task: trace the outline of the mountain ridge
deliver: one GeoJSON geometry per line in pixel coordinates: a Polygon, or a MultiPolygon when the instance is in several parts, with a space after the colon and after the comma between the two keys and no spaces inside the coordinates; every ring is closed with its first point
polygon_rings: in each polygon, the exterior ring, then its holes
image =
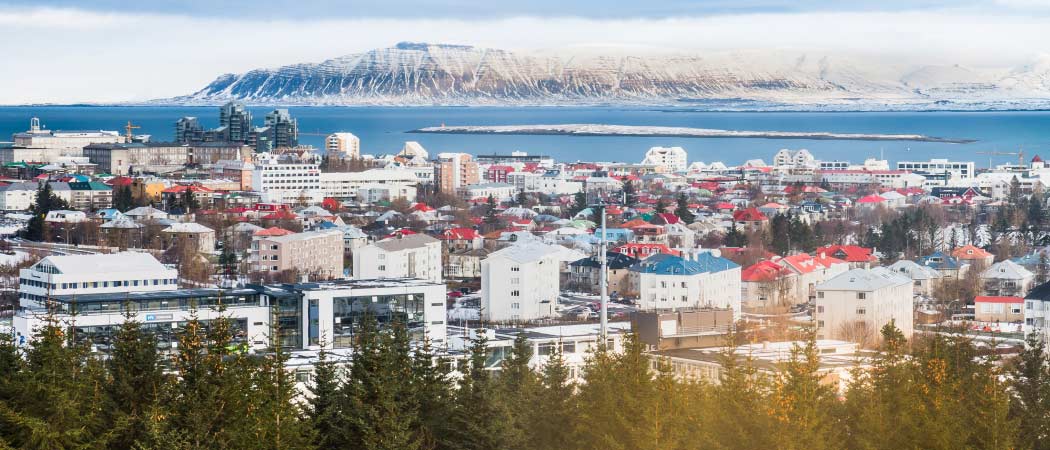
{"type": "Polygon", "coordinates": [[[255,69],[239,74],[223,74],[195,93],[150,103],[211,104],[234,100],[255,104],[309,105],[488,106],[628,105],[677,106],[740,100],[750,104],[742,109],[1041,109],[1050,107],[1050,58],[1044,56],[1024,66],[998,69],[981,69],[957,65],[880,64],[862,59],[809,52],[772,51],[686,52],[651,54],[576,52],[545,52],[523,53],[464,45],[403,42],[390,47],[332,58],[318,63],[300,63],[269,69],[255,69]]]}

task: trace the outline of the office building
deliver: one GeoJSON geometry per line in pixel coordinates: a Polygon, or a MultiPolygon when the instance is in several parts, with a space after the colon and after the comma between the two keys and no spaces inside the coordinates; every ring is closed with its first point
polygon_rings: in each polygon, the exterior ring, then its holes
{"type": "Polygon", "coordinates": [[[83,148],[83,156],[87,156],[90,162],[97,165],[97,170],[116,175],[126,175],[146,172],[161,173],[172,172],[183,168],[188,161],[189,147],[181,144],[171,143],[109,143],[105,144],[91,144],[83,148]]]}
{"type": "Polygon", "coordinates": [[[298,133],[297,120],[291,117],[287,109],[277,109],[265,115],[263,127],[255,129],[254,132],[257,136],[256,151],[262,152],[295,147],[298,145],[298,133]]]}
{"type": "Polygon", "coordinates": [[[34,305],[43,306],[42,302],[49,296],[54,296],[128,292],[133,291],[160,291],[177,289],[178,271],[161,263],[149,253],[129,252],[112,254],[80,255],[54,255],[46,257],[28,268],[20,270],[19,281],[19,296],[23,307],[34,305]]]}
{"type": "Polygon", "coordinates": [[[251,176],[252,190],[264,194],[269,201],[281,203],[298,203],[303,197],[310,199],[323,196],[320,186],[320,172],[318,164],[311,159],[306,159],[283,157],[276,155],[261,155],[256,162],[251,176]]]}

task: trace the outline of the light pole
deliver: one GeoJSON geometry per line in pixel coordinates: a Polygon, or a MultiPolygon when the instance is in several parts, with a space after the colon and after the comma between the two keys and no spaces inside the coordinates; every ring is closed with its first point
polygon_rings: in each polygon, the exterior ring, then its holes
{"type": "Polygon", "coordinates": [[[600,267],[600,336],[602,340],[601,345],[607,345],[608,309],[607,274],[607,262],[606,247],[607,239],[606,216],[606,206],[604,200],[599,203],[601,218],[601,231],[599,257],[600,267]]]}

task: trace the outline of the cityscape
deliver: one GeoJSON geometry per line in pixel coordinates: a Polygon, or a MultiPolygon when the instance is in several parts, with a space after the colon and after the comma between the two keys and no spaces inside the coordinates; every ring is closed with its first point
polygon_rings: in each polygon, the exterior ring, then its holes
{"type": "MultiPolygon", "coordinates": [[[[236,7],[144,3],[119,11],[106,2],[44,2],[26,10],[27,25],[3,20],[12,6],[0,0],[0,27],[24,27],[54,51],[46,30],[86,27],[108,37],[115,20],[134,30],[160,20],[234,28],[270,24],[273,61],[248,48],[223,65],[155,75],[164,88],[137,90],[138,72],[114,73],[96,91],[53,97],[25,72],[27,92],[0,90],[0,247],[0,449],[376,449],[438,450],[683,449],[1050,449],[1050,173],[1050,64],[1028,42],[994,57],[976,47],[951,51],[928,30],[916,31],[918,50],[889,39],[878,52],[857,52],[838,29],[785,31],[784,47],[729,31],[722,45],[697,43],[681,26],[729,21],[748,31],[777,17],[806,23],[816,17],[863,29],[869,16],[903,27],[919,16],[948,31],[987,15],[988,31],[1014,23],[1019,36],[1046,37],[1027,21],[1048,14],[1027,4],[887,5],[750,4],[607,5],[643,30],[664,25],[667,35],[577,36],[563,21],[588,31],[623,25],[595,5],[473,5],[475,12],[439,12],[435,4],[359,5],[360,18],[311,0],[286,17],[236,7]],[[407,38],[462,43],[464,30],[434,29],[431,23],[476,25],[478,45],[405,41],[377,49],[376,24],[420,25],[407,38]],[[368,41],[307,50],[283,30],[289,23],[368,41]],[[536,19],[549,20],[519,44],[503,36],[536,19]],[[334,32],[332,24],[361,28],[334,32]]],[[[976,43],[970,36],[945,34],[952,43],[976,43]]],[[[188,45],[171,36],[168,51],[188,45]]]]}

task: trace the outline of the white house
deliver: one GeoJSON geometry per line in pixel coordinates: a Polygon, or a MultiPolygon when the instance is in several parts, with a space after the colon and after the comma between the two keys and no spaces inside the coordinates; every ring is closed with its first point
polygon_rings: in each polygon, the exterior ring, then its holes
{"type": "Polygon", "coordinates": [[[1010,260],[1004,260],[992,265],[981,274],[982,288],[986,296],[1024,296],[1031,289],[1036,275],[1024,267],[1010,260]]]}
{"type": "Polygon", "coordinates": [[[684,172],[687,168],[688,163],[687,160],[688,156],[686,151],[681,147],[656,147],[649,148],[641,164],[646,165],[655,165],[667,172],[684,172]]]}
{"type": "Polygon", "coordinates": [[[906,338],[911,339],[913,332],[913,296],[911,279],[883,267],[871,269],[854,269],[839,275],[817,286],[815,318],[817,322],[817,339],[842,339],[867,345],[879,342],[881,329],[892,320],[906,338]]]}
{"type": "Polygon", "coordinates": [[[939,283],[943,277],[939,271],[931,267],[925,265],[921,265],[913,261],[902,259],[887,267],[891,271],[898,273],[911,279],[913,283],[913,293],[917,295],[931,296],[939,283]]]}
{"type": "Polygon", "coordinates": [[[24,211],[29,209],[35,201],[36,194],[41,184],[34,182],[23,182],[21,183],[16,183],[0,188],[0,210],[7,211],[24,211]]]}
{"type": "Polygon", "coordinates": [[[637,276],[639,299],[639,308],[648,310],[659,310],[703,307],[733,309],[735,318],[740,318],[742,289],[741,284],[741,267],[735,263],[720,256],[716,251],[711,252],[686,252],[684,257],[661,253],[652,256],[636,264],[631,269],[637,276]]]}
{"type": "Polygon", "coordinates": [[[409,278],[416,278],[436,282],[442,282],[442,248],[440,240],[424,234],[413,234],[407,235],[397,234],[396,236],[378,241],[372,244],[357,248],[353,253],[353,279],[409,278]]]}
{"type": "Polygon", "coordinates": [[[554,316],[560,288],[560,262],[558,250],[553,246],[537,241],[524,241],[492,253],[485,259],[481,261],[481,315],[483,319],[493,321],[527,321],[554,316]]]}

